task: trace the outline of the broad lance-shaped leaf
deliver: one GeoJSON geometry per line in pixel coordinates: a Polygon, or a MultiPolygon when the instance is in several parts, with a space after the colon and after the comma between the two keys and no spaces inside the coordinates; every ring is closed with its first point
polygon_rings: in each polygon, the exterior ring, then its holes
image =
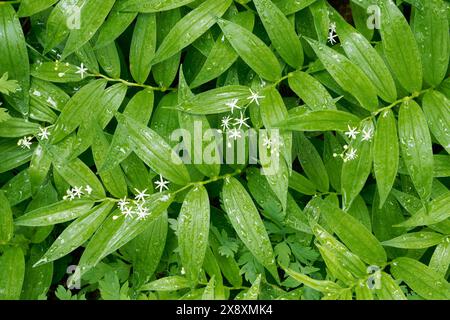
{"type": "MultiPolygon", "coordinates": [[[[219,34],[214,45],[211,49],[206,60],[194,79],[190,84],[191,89],[199,86],[218,77],[231,67],[238,58],[239,56],[228,41],[223,34],[219,34]]],[[[249,30],[253,30],[255,19],[255,15],[249,11],[244,11],[230,17],[231,21],[240,25],[249,30]]]]}
{"type": "Polygon", "coordinates": [[[12,117],[2,122],[0,128],[0,137],[10,138],[14,138],[38,134],[40,126],[37,124],[32,122],[26,121],[24,119],[12,117]]]}
{"type": "Polygon", "coordinates": [[[407,300],[406,296],[405,295],[399,285],[394,280],[391,276],[384,272],[381,272],[381,276],[379,280],[380,282],[381,288],[377,289],[376,287],[375,290],[376,294],[379,299],[384,300],[407,300]]]}
{"type": "Polygon", "coordinates": [[[67,103],[63,109],[52,131],[52,142],[56,143],[60,141],[65,137],[71,133],[82,123],[83,115],[87,115],[96,110],[94,107],[101,98],[103,94],[106,84],[106,80],[97,80],[91,82],[80,89],[67,103]]]}
{"type": "Polygon", "coordinates": [[[58,0],[24,0],[20,2],[20,5],[18,13],[19,17],[26,17],[31,16],[48,8],[57,2],[58,0]]]}
{"type": "Polygon", "coordinates": [[[7,246],[2,249],[2,254],[0,257],[0,300],[19,300],[22,288],[24,278],[25,268],[25,261],[24,254],[22,250],[19,246],[11,247],[7,246]]]}
{"type": "Polygon", "coordinates": [[[184,277],[180,276],[169,276],[167,277],[161,278],[146,284],[139,288],[140,291],[173,291],[191,287],[191,285],[188,279],[184,277]]]}
{"type": "Polygon", "coordinates": [[[390,240],[384,241],[381,243],[385,246],[408,249],[422,249],[437,245],[445,239],[445,236],[437,233],[431,232],[427,232],[423,231],[425,232],[408,233],[390,240]]]}
{"type": "Polygon", "coordinates": [[[308,42],[314,50],[320,60],[337,83],[346,91],[353,95],[358,101],[362,107],[370,111],[375,111],[378,107],[378,101],[375,87],[363,71],[345,56],[330,48],[326,45],[312,39],[307,39],[308,42]]]}
{"type": "Polygon", "coordinates": [[[53,273],[53,263],[49,263],[49,264],[38,267],[33,267],[36,261],[40,258],[47,248],[45,244],[39,243],[41,244],[35,244],[31,247],[25,269],[25,275],[21,295],[21,300],[37,300],[43,295],[47,295],[49,289],[52,283],[53,273]]]}
{"type": "Polygon", "coordinates": [[[71,280],[72,284],[79,280],[81,276],[92,268],[105,257],[116,250],[120,248],[127,243],[146,230],[150,224],[164,212],[172,202],[173,198],[169,194],[163,193],[158,193],[152,195],[146,199],[144,207],[148,209],[148,214],[146,219],[139,219],[136,217],[125,217],[119,210],[113,211],[99,228],[89,242],[80,259],[79,264],[71,280]]]}
{"type": "Polygon", "coordinates": [[[70,30],[70,34],[63,52],[62,57],[63,59],[87,43],[94,35],[103,23],[115,2],[115,0],[104,0],[100,2],[93,0],[85,0],[79,8],[80,13],[78,19],[80,20],[74,22],[80,24],[79,28],[74,27],[74,28],[70,30]]]}
{"type": "Polygon", "coordinates": [[[281,67],[275,55],[265,43],[250,31],[243,27],[235,23],[226,20],[220,19],[218,23],[222,31],[229,42],[239,55],[245,62],[249,66],[262,78],[269,81],[277,81],[281,76],[281,67]]]}
{"type": "Polygon", "coordinates": [[[440,84],[445,77],[449,63],[450,51],[450,39],[448,35],[449,25],[448,14],[448,5],[446,6],[445,2],[441,0],[430,0],[428,1],[421,1],[421,5],[415,8],[414,12],[413,27],[414,36],[418,44],[424,71],[424,78],[425,82],[432,86],[436,86],[440,84]]]}
{"type": "Polygon", "coordinates": [[[370,174],[372,166],[372,143],[374,127],[372,122],[366,122],[360,126],[361,133],[356,138],[351,141],[348,148],[345,152],[341,178],[341,188],[343,196],[343,206],[344,210],[347,210],[366,184],[366,181],[370,174]]]}
{"type": "Polygon", "coordinates": [[[36,209],[21,216],[14,221],[15,224],[21,226],[44,226],[57,224],[69,221],[81,216],[90,210],[94,203],[90,200],[72,200],[74,201],[64,200],[53,204],[36,209]]]}
{"type": "Polygon", "coordinates": [[[13,219],[13,215],[8,198],[5,196],[5,192],[0,190],[0,244],[5,244],[9,242],[13,235],[14,231],[13,219]]]}
{"type": "Polygon", "coordinates": [[[353,126],[359,124],[360,120],[357,116],[347,112],[335,110],[323,110],[319,111],[306,112],[300,115],[289,115],[287,119],[277,125],[279,128],[288,130],[299,131],[344,131],[348,129],[348,126],[353,126]]]}
{"type": "Polygon", "coordinates": [[[384,100],[391,103],[395,101],[397,97],[397,92],[394,80],[389,70],[381,57],[366,38],[352,27],[333,9],[331,17],[337,23],[337,32],[343,48],[348,58],[362,70],[374,85],[379,96],[384,100]]]}
{"type": "Polygon", "coordinates": [[[384,112],[378,117],[376,130],[374,138],[373,152],[374,170],[380,199],[379,206],[382,207],[393,186],[397,173],[399,162],[399,146],[397,132],[397,126],[395,117],[392,112],[389,110],[384,112]]]}
{"type": "Polygon", "coordinates": [[[51,246],[39,260],[34,265],[35,267],[58,259],[68,254],[80,246],[87,241],[103,222],[115,204],[110,201],[106,201],[101,204],[91,209],[69,225],[58,237],[51,246]]]}
{"type": "Polygon", "coordinates": [[[130,257],[133,265],[133,272],[139,285],[147,282],[157,269],[164,251],[168,229],[168,219],[167,212],[163,212],[160,216],[155,219],[142,233],[121,248],[121,253],[123,249],[130,257]]]}
{"type": "Polygon", "coordinates": [[[433,154],[431,137],[425,117],[419,105],[414,101],[408,101],[401,104],[399,115],[398,126],[400,142],[403,160],[410,175],[415,188],[422,199],[426,201],[430,197],[433,177],[433,154]]]}
{"type": "Polygon", "coordinates": [[[178,219],[178,225],[177,232],[178,236],[179,250],[181,261],[185,269],[187,278],[193,283],[197,283],[200,270],[202,266],[205,255],[208,242],[210,219],[210,211],[208,194],[206,190],[203,186],[195,186],[186,196],[183,202],[178,219]]]}
{"type": "Polygon", "coordinates": [[[297,71],[290,74],[288,78],[289,86],[305,103],[310,108],[315,111],[329,109],[336,109],[335,103],[333,98],[322,84],[317,80],[313,77],[307,73],[302,71],[297,71]]]}
{"type": "Polygon", "coordinates": [[[349,249],[365,262],[371,264],[381,266],[385,264],[387,259],[386,253],[378,240],[368,231],[366,227],[353,217],[327,201],[317,198],[313,206],[317,213],[323,217],[328,225],[349,249]]]}
{"type": "Polygon", "coordinates": [[[417,43],[406,19],[403,14],[392,0],[378,0],[378,4],[381,10],[381,23],[380,32],[382,40],[384,54],[392,71],[404,89],[411,93],[420,91],[422,87],[422,64],[417,43]]]}
{"type": "Polygon", "coordinates": [[[149,14],[140,14],[137,19],[131,42],[130,55],[130,70],[133,77],[138,83],[144,83],[149,76],[152,65],[152,60],[154,56],[156,48],[156,32],[157,28],[156,23],[156,14],[151,13],[149,14]]]}
{"type": "Polygon", "coordinates": [[[30,74],[29,60],[24,36],[20,22],[15,11],[11,5],[3,2],[0,6],[0,57],[0,76],[8,71],[9,79],[16,80],[20,86],[20,89],[9,95],[4,95],[5,99],[17,110],[21,112],[23,115],[27,115],[29,111],[29,93],[30,81],[29,72],[30,74]]]}
{"type": "Polygon", "coordinates": [[[32,65],[31,74],[34,77],[43,80],[56,83],[60,83],[79,82],[84,78],[91,77],[88,70],[83,76],[77,71],[81,68],[68,63],[63,63],[58,61],[56,62],[42,62],[32,65]]]}
{"type": "MultiPolygon", "coordinates": [[[[138,14],[137,12],[127,12],[117,11],[117,7],[114,7],[106,20],[98,30],[98,37],[95,44],[95,49],[99,49],[104,46],[109,45],[120,36],[135,19],[138,14]]],[[[117,0],[116,5],[120,3],[117,0]]]]}
{"type": "Polygon", "coordinates": [[[155,171],[176,184],[185,185],[190,182],[190,177],[186,167],[178,155],[156,132],[131,118],[124,115],[118,114],[117,117],[119,122],[125,125],[128,131],[133,147],[134,152],[149,166],[155,171]]]}
{"type": "Polygon", "coordinates": [[[450,134],[449,130],[450,126],[450,98],[448,98],[443,94],[435,90],[425,93],[423,100],[423,110],[427,119],[428,125],[433,135],[440,144],[444,147],[446,151],[450,154],[450,134]]]}
{"type": "Polygon", "coordinates": [[[232,0],[208,0],[186,15],[175,25],[159,47],[153,60],[153,65],[169,58],[196,40],[216,23],[218,17],[222,16],[231,4],[232,0]]]}
{"type": "Polygon", "coordinates": [[[291,66],[296,69],[300,68],[303,63],[303,49],[300,41],[295,31],[294,25],[290,22],[277,6],[270,0],[253,0],[254,4],[273,45],[282,58],[291,66]]]}
{"type": "MultiPolygon", "coordinates": [[[[119,123],[113,137],[107,154],[105,157],[105,161],[98,171],[102,172],[110,170],[124,161],[132,153],[132,147],[128,138],[129,136],[125,125],[119,123]]],[[[153,111],[154,97],[153,91],[145,89],[145,90],[140,91],[133,96],[127,105],[123,114],[128,116],[143,124],[147,124],[153,111]]]]}
{"type": "Polygon", "coordinates": [[[431,225],[436,224],[445,220],[450,217],[450,192],[446,192],[446,193],[431,201],[428,206],[428,211],[422,206],[411,218],[400,224],[397,226],[404,227],[415,227],[420,226],[431,225]]]}
{"type": "Polygon", "coordinates": [[[273,250],[266,230],[257,209],[248,193],[238,180],[232,177],[225,180],[222,192],[222,199],[224,207],[236,232],[245,245],[259,262],[268,269],[274,278],[279,282],[279,279],[275,264],[273,250]]]}
{"type": "Polygon", "coordinates": [[[287,274],[296,280],[313,289],[320,292],[330,293],[333,292],[338,292],[342,290],[343,288],[338,285],[337,283],[327,280],[317,280],[306,275],[302,274],[290,269],[287,269],[283,268],[286,273],[287,274]]]}
{"type": "Polygon", "coordinates": [[[427,266],[416,260],[405,257],[401,257],[393,261],[391,265],[391,271],[395,278],[403,281],[414,291],[425,299],[436,300],[446,300],[450,299],[450,283],[427,266]]]}
{"type": "Polygon", "coordinates": [[[432,269],[441,276],[445,277],[446,274],[450,264],[450,242],[448,241],[442,241],[436,248],[430,260],[429,267],[432,269]]]}
{"type": "Polygon", "coordinates": [[[117,8],[118,11],[133,12],[148,12],[146,13],[165,11],[177,8],[183,6],[195,1],[193,0],[163,0],[165,1],[157,0],[125,0],[120,2],[117,8]]]}
{"type": "Polygon", "coordinates": [[[182,102],[179,106],[180,110],[187,113],[200,115],[217,114],[231,111],[230,105],[235,104],[240,108],[248,104],[251,93],[248,87],[237,85],[230,85],[203,92],[193,97],[182,102]]]}

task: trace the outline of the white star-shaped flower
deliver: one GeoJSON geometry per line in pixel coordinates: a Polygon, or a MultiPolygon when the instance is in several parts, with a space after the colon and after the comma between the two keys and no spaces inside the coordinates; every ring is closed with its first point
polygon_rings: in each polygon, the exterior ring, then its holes
{"type": "Polygon", "coordinates": [[[344,160],[345,162],[356,159],[357,157],[357,150],[352,148],[347,152],[347,153],[344,160]]]}
{"type": "Polygon", "coordinates": [[[329,41],[331,45],[333,45],[337,43],[336,38],[338,37],[337,35],[330,32],[328,36],[328,41],[329,41]]]}
{"type": "Polygon", "coordinates": [[[24,137],[17,142],[17,145],[21,147],[23,149],[31,149],[32,142],[30,141],[34,138],[30,136],[28,137],[24,137]]]}
{"type": "Polygon", "coordinates": [[[133,211],[131,207],[124,207],[122,211],[121,209],[121,213],[126,217],[132,217],[134,212],[133,211]]]}
{"type": "Polygon", "coordinates": [[[266,97],[264,96],[260,96],[259,93],[255,92],[251,89],[250,88],[250,93],[251,95],[246,99],[250,100],[250,104],[251,103],[255,102],[259,107],[259,99],[262,99],[266,97]]]}
{"type": "Polygon", "coordinates": [[[39,127],[40,131],[41,132],[36,135],[40,138],[38,139],[44,140],[48,140],[50,135],[51,135],[48,130],[48,128],[40,128],[39,127]]]}
{"type": "Polygon", "coordinates": [[[235,128],[233,128],[233,129],[229,131],[229,138],[231,139],[238,140],[236,139],[241,138],[241,133],[239,129],[235,128]]]}
{"type": "Polygon", "coordinates": [[[157,190],[158,188],[160,193],[161,192],[165,189],[168,190],[168,187],[169,181],[164,180],[163,176],[161,175],[159,175],[159,180],[154,182],[156,186],[157,190]]]}
{"type": "Polygon", "coordinates": [[[221,123],[222,123],[221,126],[224,131],[229,129],[230,128],[230,124],[231,118],[228,116],[222,118],[221,123]]]}
{"type": "Polygon", "coordinates": [[[237,125],[240,130],[242,126],[250,127],[249,126],[246,122],[249,118],[244,118],[244,115],[242,111],[240,113],[240,118],[235,119],[235,125],[237,125]]]}
{"type": "Polygon", "coordinates": [[[130,203],[127,198],[128,197],[125,197],[119,200],[117,206],[118,204],[118,206],[121,211],[130,203]]]}
{"type": "Polygon", "coordinates": [[[140,206],[137,211],[136,213],[138,217],[138,219],[140,219],[141,220],[146,218],[149,214],[149,209],[145,207],[140,206]]]}
{"type": "Polygon", "coordinates": [[[330,24],[330,28],[329,26],[330,32],[336,32],[336,24],[337,23],[333,22],[331,23],[330,24]]]}
{"type": "Polygon", "coordinates": [[[373,136],[373,132],[372,128],[369,128],[366,132],[366,129],[363,129],[363,136],[362,140],[365,141],[369,141],[371,140],[373,136]]]}
{"type": "Polygon", "coordinates": [[[349,131],[345,132],[345,136],[346,134],[349,138],[353,139],[357,138],[355,137],[360,133],[358,132],[356,126],[355,128],[351,128],[348,124],[348,127],[349,131]]]}
{"type": "Polygon", "coordinates": [[[263,146],[267,148],[268,149],[270,149],[272,146],[272,140],[270,138],[266,137],[263,140],[263,146]]]}
{"type": "Polygon", "coordinates": [[[75,196],[73,192],[73,189],[68,189],[66,190],[66,194],[63,198],[63,200],[65,200],[69,199],[71,202],[75,197],[75,196]]]}
{"type": "Polygon", "coordinates": [[[227,105],[226,106],[230,107],[231,109],[231,113],[235,113],[234,112],[235,107],[236,109],[240,109],[240,108],[237,104],[239,100],[238,99],[234,99],[230,102],[225,104],[227,105]]]}
{"type": "Polygon", "coordinates": [[[88,70],[87,67],[86,69],[83,63],[82,62],[79,68],[77,65],[76,69],[77,68],[76,74],[80,74],[82,80],[83,79],[84,79],[85,72],[86,74],[88,70]]]}
{"type": "Polygon", "coordinates": [[[145,198],[148,197],[148,194],[144,193],[148,190],[146,189],[142,190],[144,191],[140,191],[137,189],[134,190],[137,192],[137,196],[136,194],[135,199],[137,201],[145,201],[145,198]]]}
{"type": "Polygon", "coordinates": [[[82,195],[84,194],[82,190],[82,187],[73,187],[72,192],[75,198],[76,197],[81,198],[82,195]]]}

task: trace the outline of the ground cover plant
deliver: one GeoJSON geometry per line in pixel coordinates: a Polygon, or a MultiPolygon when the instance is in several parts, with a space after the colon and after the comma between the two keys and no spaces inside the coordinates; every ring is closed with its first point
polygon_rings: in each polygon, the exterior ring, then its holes
{"type": "Polygon", "coordinates": [[[286,299],[379,300],[450,299],[448,271],[450,260],[450,121],[449,38],[450,2],[442,0],[355,0],[351,1],[291,0],[25,0],[0,3],[0,299],[82,300],[89,299],[286,299]]]}

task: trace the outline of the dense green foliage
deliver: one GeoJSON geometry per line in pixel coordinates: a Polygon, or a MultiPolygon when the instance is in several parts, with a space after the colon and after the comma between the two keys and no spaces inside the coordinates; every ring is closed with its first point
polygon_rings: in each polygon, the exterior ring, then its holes
{"type": "Polygon", "coordinates": [[[450,227],[450,122],[449,37],[450,3],[444,0],[354,0],[350,1],[298,0],[25,0],[0,3],[0,299],[144,299],[449,299],[450,227]],[[179,130],[192,137],[187,147],[180,151],[179,130]],[[252,153],[250,132],[258,133],[258,154],[252,153]],[[217,135],[204,138],[203,133],[215,128],[217,135]],[[234,141],[248,142],[242,151],[234,141]],[[225,148],[228,161],[221,161],[221,153],[225,148]]]}

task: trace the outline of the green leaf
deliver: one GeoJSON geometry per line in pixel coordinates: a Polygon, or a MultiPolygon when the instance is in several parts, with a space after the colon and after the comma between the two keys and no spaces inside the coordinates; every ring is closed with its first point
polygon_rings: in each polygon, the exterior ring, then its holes
{"type": "Polygon", "coordinates": [[[0,257],[0,288],[3,290],[0,290],[0,300],[19,300],[22,288],[24,278],[25,268],[25,261],[23,252],[20,247],[2,247],[2,254],[0,257]]]}
{"type": "Polygon", "coordinates": [[[88,118],[88,115],[92,113],[95,109],[94,107],[98,102],[103,94],[104,89],[106,85],[106,80],[97,80],[91,82],[83,87],[67,102],[52,131],[52,136],[51,141],[54,143],[58,142],[71,133],[83,122],[83,118],[88,118]]]}
{"type": "Polygon", "coordinates": [[[310,277],[306,275],[296,272],[293,270],[284,268],[285,272],[290,276],[301,283],[311,288],[320,292],[331,293],[335,293],[340,291],[344,288],[342,288],[337,284],[331,281],[325,280],[317,280],[310,277]]]}
{"type": "Polygon", "coordinates": [[[62,232],[45,253],[34,265],[35,267],[58,259],[65,256],[86,242],[95,232],[105,219],[113,207],[114,203],[110,201],[106,201],[86,212],[73,222],[62,232]]]}
{"type": "Polygon", "coordinates": [[[176,184],[185,185],[190,181],[189,173],[179,157],[171,147],[154,131],[129,117],[125,115],[118,115],[118,120],[126,126],[132,142],[134,152],[149,166],[155,171],[176,184]]]}
{"type": "Polygon", "coordinates": [[[13,214],[10,205],[9,201],[5,195],[5,191],[0,191],[0,244],[4,244],[9,242],[13,235],[14,231],[13,218],[13,214]]]}
{"type": "Polygon", "coordinates": [[[437,274],[431,269],[422,263],[407,257],[401,257],[403,258],[398,258],[392,262],[391,271],[395,278],[399,280],[403,280],[410,288],[425,299],[436,300],[446,300],[450,299],[450,287],[448,282],[442,277],[437,274]]]}
{"type": "Polygon", "coordinates": [[[20,90],[20,86],[17,81],[18,80],[8,80],[9,75],[8,72],[5,72],[0,79],[0,93],[7,95],[16,91],[20,90]]]}
{"type": "Polygon", "coordinates": [[[436,248],[430,260],[429,267],[441,276],[445,278],[447,271],[450,264],[450,242],[448,241],[442,241],[436,248]]]}
{"type": "Polygon", "coordinates": [[[178,219],[178,227],[177,232],[178,236],[179,250],[181,260],[186,272],[187,277],[194,285],[198,280],[199,272],[203,263],[208,243],[209,226],[210,222],[209,219],[210,213],[208,193],[203,186],[195,186],[186,196],[183,202],[178,219]]]}
{"type": "Polygon", "coordinates": [[[235,178],[230,177],[225,181],[222,192],[222,199],[225,210],[238,236],[258,261],[269,270],[273,277],[278,281],[278,275],[276,271],[273,250],[266,230],[259,214],[252,200],[245,189],[235,178]]]}
{"type": "Polygon", "coordinates": [[[437,141],[444,147],[446,151],[450,154],[450,135],[448,132],[450,125],[450,100],[444,95],[437,91],[433,90],[425,94],[423,98],[423,111],[427,120],[430,130],[433,134],[437,141]]]}
{"type": "Polygon", "coordinates": [[[446,237],[442,235],[437,233],[424,231],[420,232],[408,233],[390,240],[384,241],[381,243],[385,246],[400,248],[409,249],[422,249],[437,245],[446,237]]]}
{"type": "Polygon", "coordinates": [[[247,29],[233,22],[221,19],[218,23],[225,36],[235,50],[244,61],[251,68],[263,79],[274,82],[278,80],[281,76],[281,68],[277,58],[272,51],[268,48],[264,42],[247,29]]]}
{"type": "Polygon", "coordinates": [[[353,217],[326,201],[318,199],[314,205],[314,209],[318,210],[318,213],[323,216],[326,222],[333,230],[346,246],[354,253],[360,257],[363,261],[367,263],[381,266],[386,263],[386,253],[378,240],[368,231],[366,227],[353,217]]]}
{"type": "Polygon", "coordinates": [[[150,13],[151,12],[158,12],[165,11],[177,8],[183,6],[195,1],[193,0],[167,0],[163,1],[159,0],[124,0],[120,2],[117,8],[118,11],[144,12],[150,13]]]}
{"type": "Polygon", "coordinates": [[[231,4],[232,0],[207,0],[182,18],[171,30],[159,47],[153,60],[153,64],[163,61],[171,57],[192,43],[208,30],[210,27],[216,23],[218,17],[222,16],[231,4]]]}
{"type": "Polygon", "coordinates": [[[381,276],[380,280],[381,288],[375,291],[378,298],[382,300],[407,300],[406,296],[405,295],[399,285],[393,280],[391,276],[384,272],[381,272],[381,276]]]}
{"type": "Polygon", "coordinates": [[[21,300],[35,300],[42,299],[42,296],[46,297],[52,281],[53,273],[54,269],[52,263],[42,266],[38,267],[33,267],[34,263],[38,260],[43,253],[45,249],[44,245],[40,244],[31,246],[30,255],[26,263],[25,274],[21,296],[21,300]]]}
{"type": "Polygon", "coordinates": [[[24,0],[20,2],[20,5],[18,13],[19,17],[26,17],[31,16],[44,10],[48,8],[57,2],[59,0],[24,0]]]}
{"type": "Polygon", "coordinates": [[[347,112],[335,110],[322,110],[318,111],[306,112],[300,115],[289,115],[286,121],[280,122],[277,126],[283,129],[297,131],[344,131],[348,129],[348,126],[351,126],[359,124],[360,120],[357,116],[347,112]]]}
{"type": "Polygon", "coordinates": [[[296,69],[300,68],[303,63],[303,49],[300,41],[295,31],[293,24],[290,22],[279,8],[269,0],[254,0],[253,2],[257,10],[259,15],[273,45],[282,58],[291,66],[296,69]]]}
{"type": "Polygon", "coordinates": [[[0,7],[0,54],[2,58],[0,61],[0,75],[4,76],[7,71],[10,80],[16,80],[20,86],[20,90],[5,96],[5,98],[16,110],[20,111],[23,115],[27,115],[29,111],[29,103],[30,71],[29,60],[24,36],[20,22],[16,13],[11,5],[7,3],[3,3],[0,7]]]}
{"type": "Polygon", "coordinates": [[[337,32],[343,48],[346,54],[351,61],[361,69],[374,85],[379,96],[384,100],[391,103],[395,101],[397,97],[397,93],[393,77],[382,59],[375,49],[365,37],[353,28],[337,13],[333,10],[332,18],[337,22],[337,32]]]}
{"type": "Polygon", "coordinates": [[[133,77],[138,83],[144,83],[148,77],[150,73],[152,62],[156,49],[156,32],[157,28],[156,23],[156,15],[152,13],[148,14],[140,14],[137,19],[132,38],[129,58],[130,60],[130,70],[133,77]]]}
{"type": "Polygon", "coordinates": [[[447,12],[448,10],[443,0],[432,0],[428,1],[420,1],[421,5],[414,9],[413,32],[419,48],[421,60],[423,65],[424,75],[425,82],[432,86],[436,86],[440,84],[445,77],[449,63],[450,51],[450,39],[448,35],[449,23],[447,12]]]}
{"type": "Polygon", "coordinates": [[[356,197],[361,191],[365,185],[366,181],[370,174],[372,166],[372,137],[374,130],[373,122],[365,122],[360,127],[361,132],[355,139],[351,141],[344,157],[344,163],[342,167],[341,184],[341,188],[343,196],[343,207],[345,211],[349,208],[356,197]],[[352,157],[352,152],[356,154],[355,158],[352,157]],[[366,133],[369,139],[366,139],[366,133]]]}
{"type": "Polygon", "coordinates": [[[399,162],[399,146],[397,132],[397,126],[395,118],[391,110],[383,112],[378,118],[376,130],[374,138],[373,152],[374,170],[380,199],[379,204],[380,208],[382,207],[393,186],[397,174],[399,162]]]}
{"type": "Polygon", "coordinates": [[[114,6],[105,22],[101,26],[98,31],[98,37],[95,44],[95,48],[99,49],[106,45],[110,44],[120,36],[135,19],[138,14],[137,12],[129,12],[131,13],[117,11],[114,6]]]}
{"type": "Polygon", "coordinates": [[[105,45],[100,48],[95,50],[95,54],[98,62],[101,67],[110,77],[115,78],[120,78],[121,70],[120,59],[118,50],[115,42],[112,42],[106,45],[105,45]]]}
{"type": "Polygon", "coordinates": [[[100,3],[93,0],[85,0],[80,7],[80,29],[74,28],[71,30],[62,55],[63,59],[81,47],[91,39],[103,23],[114,4],[115,0],[105,0],[100,3]]]}
{"type": "Polygon", "coordinates": [[[380,32],[382,39],[383,50],[386,59],[392,71],[402,87],[410,93],[421,91],[422,86],[422,63],[417,43],[411,30],[402,12],[400,11],[392,0],[377,0],[381,10],[382,18],[380,32]]]}
{"type": "Polygon", "coordinates": [[[354,96],[358,101],[362,107],[370,111],[375,111],[378,107],[378,101],[375,87],[366,75],[357,65],[341,54],[321,43],[312,39],[307,39],[309,43],[314,50],[316,54],[327,70],[337,83],[347,92],[354,96]]]}
{"type": "Polygon", "coordinates": [[[184,277],[178,276],[168,276],[170,277],[161,278],[159,279],[144,285],[138,290],[143,291],[173,291],[191,287],[188,279],[184,277]]]}
{"type": "Polygon", "coordinates": [[[94,204],[91,200],[74,200],[72,201],[64,200],[53,204],[36,209],[21,216],[14,221],[15,224],[21,226],[44,226],[57,224],[69,221],[81,216],[88,212],[94,204]]]}
{"type": "Polygon", "coordinates": [[[31,122],[18,118],[10,118],[2,123],[0,129],[0,137],[14,138],[37,134],[40,128],[38,124],[31,122]]]}
{"type": "Polygon", "coordinates": [[[421,109],[417,103],[413,101],[407,101],[402,104],[400,108],[398,124],[399,135],[402,154],[407,170],[419,195],[424,201],[430,197],[433,177],[433,155],[431,137],[425,117],[421,109]]]}
{"type": "Polygon", "coordinates": [[[313,77],[307,73],[301,71],[297,71],[290,74],[288,79],[290,88],[304,101],[304,103],[314,111],[322,110],[327,109],[336,109],[335,103],[332,97],[321,83],[313,77]]]}

